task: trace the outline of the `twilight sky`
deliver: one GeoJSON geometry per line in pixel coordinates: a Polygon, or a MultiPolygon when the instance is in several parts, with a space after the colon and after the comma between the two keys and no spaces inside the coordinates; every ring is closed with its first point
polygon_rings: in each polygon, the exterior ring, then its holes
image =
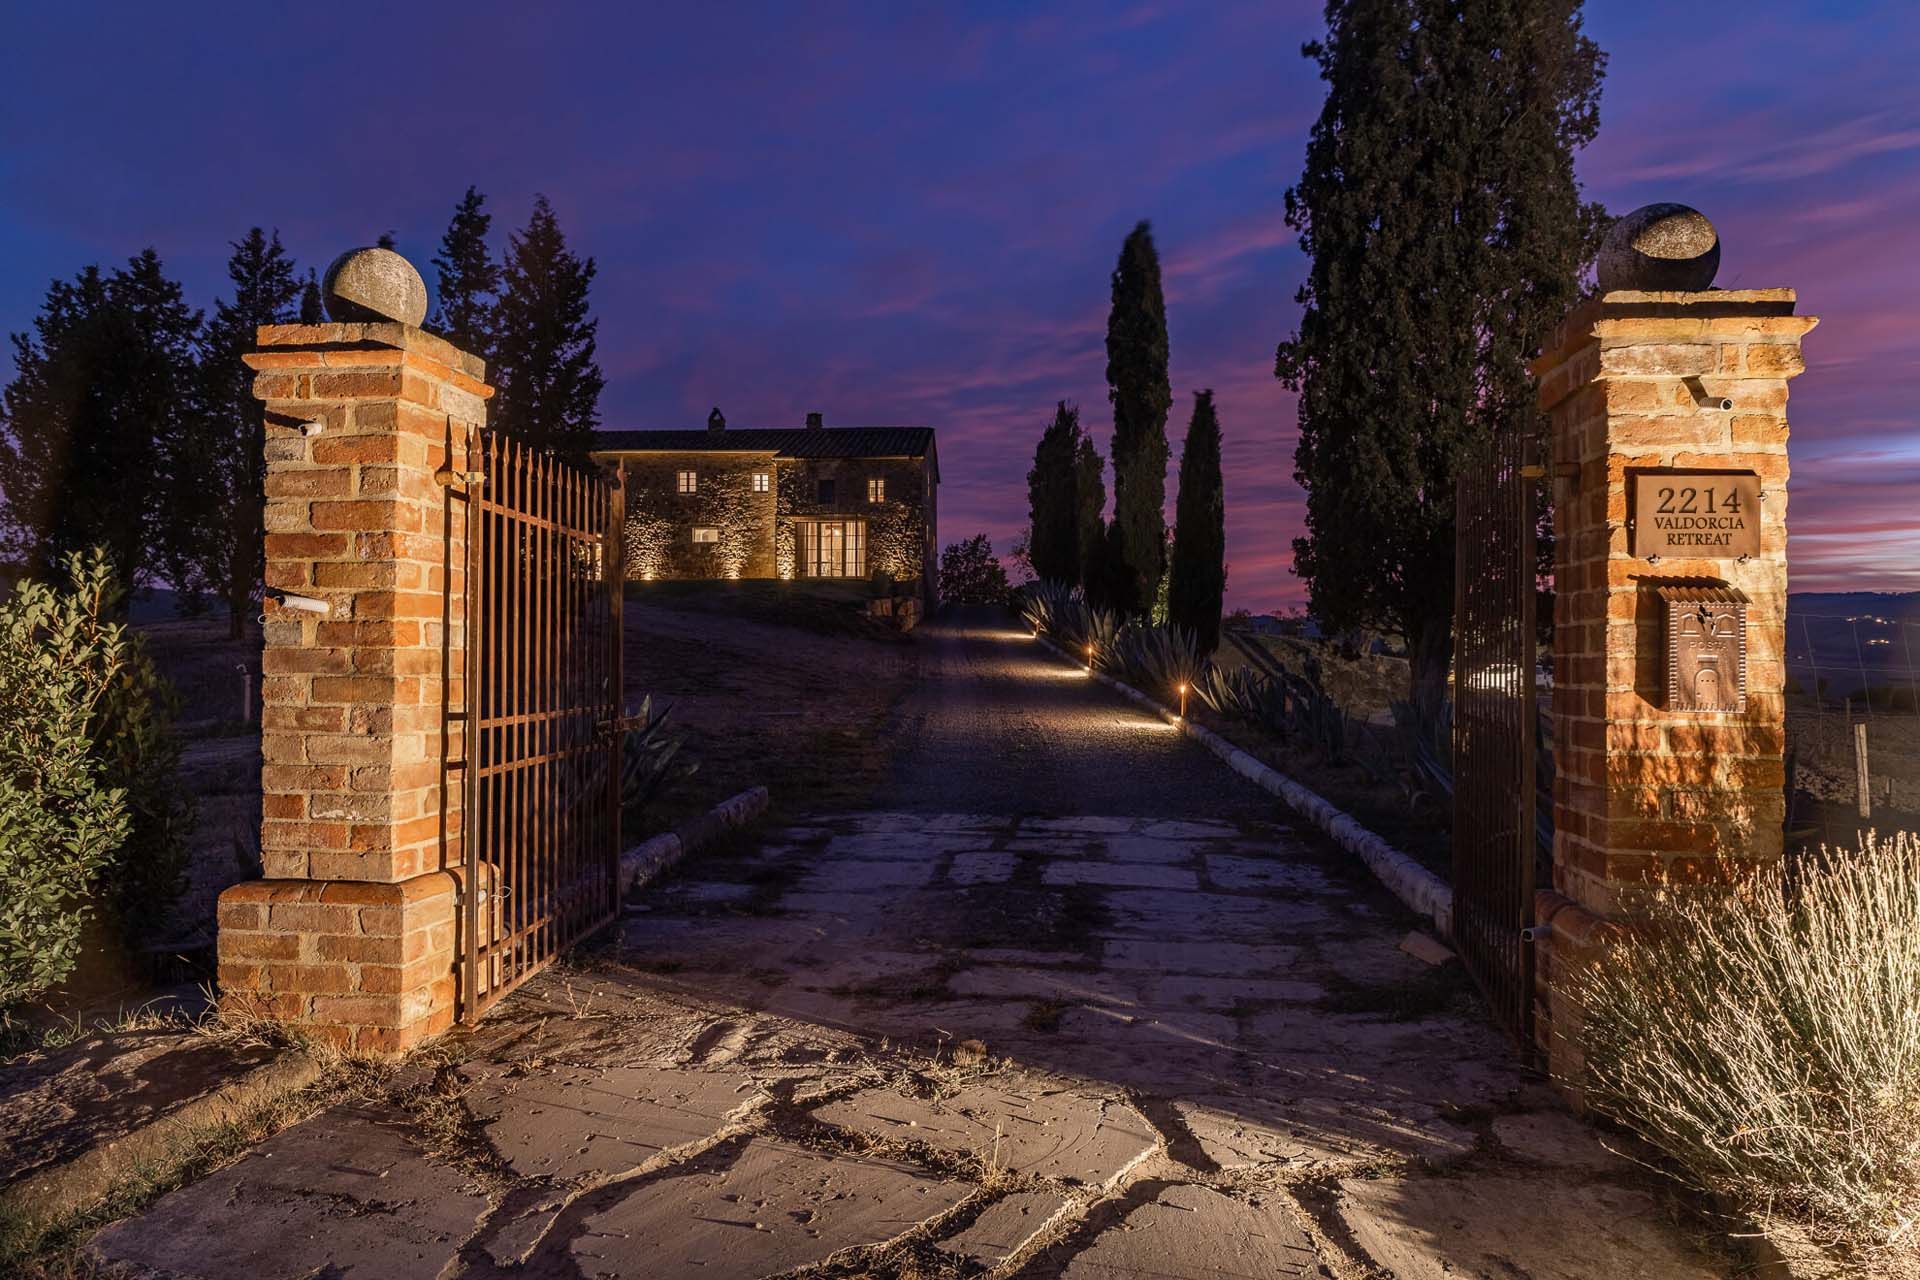
{"type": "MultiPolygon", "coordinates": [[[[27,329],[49,278],[155,246],[201,307],[223,286],[227,243],[255,224],[276,228],[305,267],[390,230],[423,273],[453,204],[470,181],[489,194],[498,233],[523,223],[535,192],[547,193],[576,248],[595,257],[606,427],[697,426],[716,402],[735,425],[796,425],[814,408],[835,425],[919,423],[940,429],[943,540],[987,530],[1002,551],[1025,521],[1024,475],[1054,399],[1076,399],[1105,447],[1104,331],[1108,272],[1132,222],[1152,219],[1166,272],[1175,400],[1169,431],[1176,461],[1194,389],[1215,388],[1225,433],[1231,605],[1263,610],[1301,599],[1289,566],[1302,498],[1291,477],[1295,406],[1271,376],[1274,346],[1293,327],[1304,261],[1282,219],[1282,191],[1297,178],[1322,87],[1298,49],[1322,24],[1319,4],[1192,0],[1187,3],[752,4],[659,6],[62,4],[12,8],[0,59],[0,330],[27,329]]],[[[1587,28],[1611,56],[1599,139],[1578,165],[1589,193],[1620,212],[1659,198],[1695,204],[1723,234],[1722,287],[1794,286],[1822,324],[1806,341],[1810,371],[1794,383],[1793,588],[1920,590],[1920,408],[1920,12],[1900,3],[1701,0],[1679,5],[1589,0],[1587,28]]]]}

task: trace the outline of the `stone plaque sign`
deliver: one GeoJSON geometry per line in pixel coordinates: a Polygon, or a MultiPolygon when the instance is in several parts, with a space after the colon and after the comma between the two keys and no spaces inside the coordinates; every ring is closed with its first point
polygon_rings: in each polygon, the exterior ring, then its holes
{"type": "Polygon", "coordinates": [[[1747,661],[1747,600],[1739,592],[1727,587],[1658,587],[1667,616],[1667,710],[1700,714],[1744,712],[1746,705],[1747,661]]]}
{"type": "Polygon", "coordinates": [[[1655,472],[1635,475],[1633,547],[1635,556],[1683,558],[1734,558],[1759,554],[1762,499],[1759,478],[1752,473],[1655,472]]]}

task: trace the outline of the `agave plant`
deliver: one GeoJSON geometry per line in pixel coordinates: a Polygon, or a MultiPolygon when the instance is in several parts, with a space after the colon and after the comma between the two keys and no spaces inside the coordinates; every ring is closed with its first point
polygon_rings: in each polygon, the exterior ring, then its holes
{"type": "Polygon", "coordinates": [[[698,771],[698,762],[679,762],[678,757],[686,741],[686,734],[668,730],[667,723],[673,709],[668,703],[655,714],[649,694],[630,715],[622,756],[622,809],[629,814],[640,812],[669,785],[683,781],[698,771]]]}
{"type": "Polygon", "coordinates": [[[1197,689],[1203,671],[1210,664],[1198,654],[1193,634],[1184,628],[1168,624],[1127,627],[1122,633],[1116,646],[1117,663],[1135,685],[1164,697],[1171,697],[1182,686],[1197,689]]]}
{"type": "Polygon", "coordinates": [[[1209,663],[1193,683],[1194,692],[1207,706],[1220,715],[1243,720],[1257,719],[1264,686],[1272,684],[1267,678],[1247,666],[1228,669],[1209,663]]]}
{"type": "Polygon", "coordinates": [[[1105,609],[1084,607],[1083,620],[1076,642],[1078,650],[1088,654],[1091,665],[1111,669],[1117,666],[1117,652],[1124,625],[1118,615],[1105,609]]]}
{"type": "Polygon", "coordinates": [[[1041,580],[1026,584],[1021,590],[1020,612],[1023,618],[1038,634],[1056,633],[1071,612],[1079,596],[1079,588],[1057,581],[1041,580]]]}

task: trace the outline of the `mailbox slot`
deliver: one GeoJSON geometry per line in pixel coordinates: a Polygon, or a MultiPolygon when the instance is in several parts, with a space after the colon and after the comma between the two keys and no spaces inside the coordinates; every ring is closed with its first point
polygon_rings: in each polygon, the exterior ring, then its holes
{"type": "Polygon", "coordinates": [[[1737,590],[1726,586],[1657,586],[1666,621],[1667,711],[1695,714],[1743,713],[1747,705],[1747,598],[1737,590]]]}

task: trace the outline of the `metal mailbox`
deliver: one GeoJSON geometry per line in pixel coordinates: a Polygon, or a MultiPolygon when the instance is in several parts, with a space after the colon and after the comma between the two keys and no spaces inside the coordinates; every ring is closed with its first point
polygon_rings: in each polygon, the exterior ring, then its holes
{"type": "Polygon", "coordinates": [[[1674,585],[1656,588],[1666,615],[1667,710],[1699,714],[1745,712],[1747,689],[1747,598],[1736,589],[1725,586],[1674,585]]]}

